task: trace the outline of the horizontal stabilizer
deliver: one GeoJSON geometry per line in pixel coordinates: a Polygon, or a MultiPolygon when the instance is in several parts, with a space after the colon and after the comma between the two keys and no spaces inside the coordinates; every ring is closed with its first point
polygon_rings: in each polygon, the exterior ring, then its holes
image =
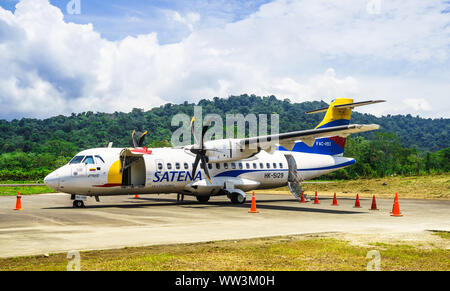
{"type": "Polygon", "coordinates": [[[318,109],[310,111],[304,112],[307,114],[313,114],[322,112],[326,112],[328,110],[329,106],[328,106],[326,107],[325,107],[318,109]]]}
{"type": "Polygon", "coordinates": [[[334,105],[335,108],[348,108],[352,109],[359,106],[363,106],[373,104],[385,102],[385,100],[371,100],[369,101],[358,102],[350,103],[346,104],[334,105]]]}
{"type": "MultiPolygon", "coordinates": [[[[335,105],[332,106],[335,108],[347,108],[352,109],[356,107],[361,106],[385,102],[385,100],[369,100],[371,101],[367,101],[350,103],[335,105]]],[[[322,112],[326,112],[329,108],[330,107],[324,107],[322,108],[310,111],[307,111],[306,114],[313,114],[322,112]]]]}

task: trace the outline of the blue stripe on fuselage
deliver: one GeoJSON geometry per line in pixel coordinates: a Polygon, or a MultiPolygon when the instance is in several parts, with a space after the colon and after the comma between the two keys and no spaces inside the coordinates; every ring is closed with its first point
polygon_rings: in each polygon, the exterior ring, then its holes
{"type": "MultiPolygon", "coordinates": [[[[275,169],[259,170],[253,169],[247,170],[242,169],[238,170],[233,170],[220,173],[214,176],[215,177],[236,177],[242,174],[253,172],[266,172],[271,171],[269,172],[280,171],[288,171],[288,169],[275,169]]],[[[313,168],[301,169],[297,169],[297,171],[314,171],[323,170],[336,169],[352,165],[356,162],[354,159],[348,161],[343,163],[325,167],[313,168]]]]}

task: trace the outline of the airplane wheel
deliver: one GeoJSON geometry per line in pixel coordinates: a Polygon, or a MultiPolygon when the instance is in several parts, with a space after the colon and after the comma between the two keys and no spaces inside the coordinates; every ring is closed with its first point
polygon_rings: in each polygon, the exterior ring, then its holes
{"type": "Polygon", "coordinates": [[[242,196],[238,193],[231,193],[230,198],[232,203],[235,204],[241,204],[245,203],[246,199],[247,198],[242,196]]]}
{"type": "Polygon", "coordinates": [[[211,196],[198,196],[196,197],[198,201],[198,202],[203,203],[205,203],[209,201],[210,197],[211,196]]]}
{"type": "Polygon", "coordinates": [[[84,208],[85,206],[83,201],[79,200],[75,200],[73,203],[73,208],[84,208]]]}

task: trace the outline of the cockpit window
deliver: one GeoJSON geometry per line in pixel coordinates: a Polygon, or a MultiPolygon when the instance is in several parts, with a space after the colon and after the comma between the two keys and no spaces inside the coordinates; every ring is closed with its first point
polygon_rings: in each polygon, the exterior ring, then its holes
{"type": "Polygon", "coordinates": [[[81,163],[82,159],[83,161],[84,156],[76,156],[68,163],[71,164],[76,164],[81,163]]]}
{"type": "Polygon", "coordinates": [[[105,163],[102,157],[98,155],[95,155],[95,159],[96,157],[97,161],[102,161],[100,162],[105,163]]]}
{"type": "Polygon", "coordinates": [[[94,164],[94,158],[91,156],[86,156],[84,160],[83,159],[83,163],[88,164],[94,164]]]}

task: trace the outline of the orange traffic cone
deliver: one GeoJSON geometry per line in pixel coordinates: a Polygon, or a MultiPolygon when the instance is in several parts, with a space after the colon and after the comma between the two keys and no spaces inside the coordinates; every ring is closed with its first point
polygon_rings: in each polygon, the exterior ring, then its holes
{"type": "Polygon", "coordinates": [[[375,195],[373,195],[372,204],[370,209],[368,210],[380,210],[378,209],[377,209],[376,198],[375,200],[375,195]]]}
{"type": "Polygon", "coordinates": [[[16,202],[16,208],[13,210],[23,210],[21,203],[21,199],[20,192],[18,192],[16,202]]]}
{"type": "Polygon", "coordinates": [[[334,198],[333,199],[332,206],[338,206],[339,205],[337,200],[336,193],[334,193],[334,198]]]}
{"type": "Polygon", "coordinates": [[[396,192],[396,195],[394,201],[393,209],[391,213],[391,216],[396,216],[398,217],[403,216],[400,211],[398,198],[398,194],[396,192]]]}
{"type": "Polygon", "coordinates": [[[306,201],[304,196],[304,192],[302,190],[300,203],[306,203],[306,201]]]}
{"type": "Polygon", "coordinates": [[[259,213],[259,212],[256,208],[255,193],[253,192],[252,200],[251,204],[251,208],[249,212],[250,213],[259,213]]]}
{"type": "Polygon", "coordinates": [[[355,203],[354,208],[361,208],[359,197],[359,194],[357,194],[355,203]]]}
{"type": "Polygon", "coordinates": [[[315,193],[315,197],[314,204],[320,204],[319,201],[317,191],[315,193]]]}
{"type": "Polygon", "coordinates": [[[392,211],[390,213],[392,214],[393,213],[395,204],[398,203],[398,194],[397,192],[394,199],[394,203],[392,211]]]}

